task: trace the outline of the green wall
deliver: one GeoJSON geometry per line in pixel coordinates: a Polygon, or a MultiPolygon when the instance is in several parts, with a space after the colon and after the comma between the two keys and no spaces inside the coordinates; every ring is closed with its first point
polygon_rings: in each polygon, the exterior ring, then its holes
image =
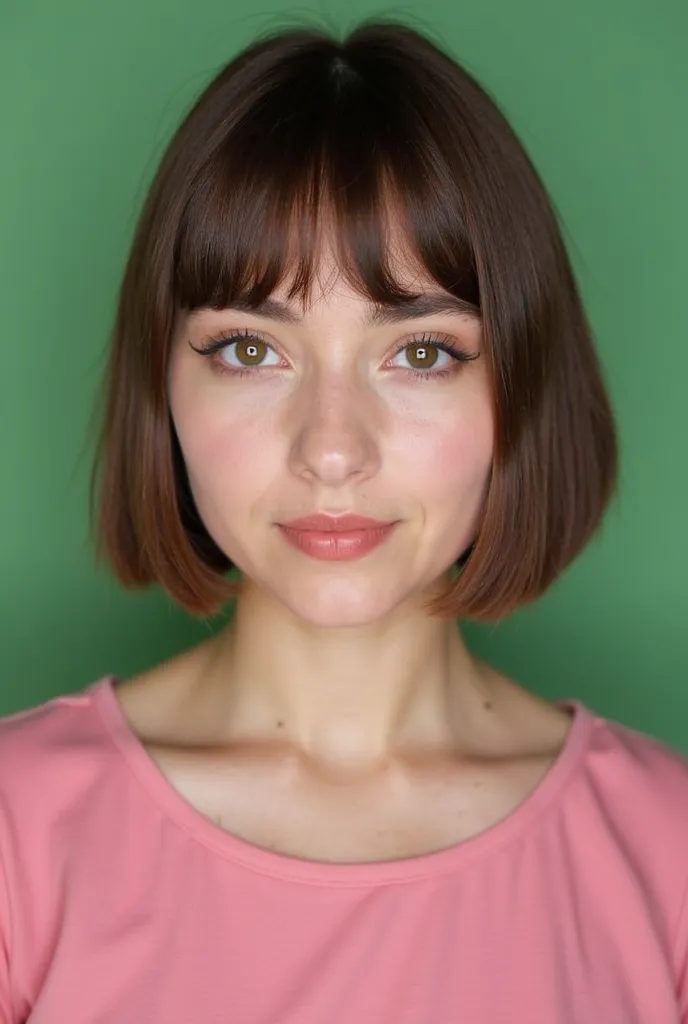
{"type": "Polygon", "coordinates": [[[595,708],[688,751],[688,684],[685,647],[688,499],[686,476],[688,352],[684,298],[688,279],[686,177],[688,10],[683,1],[555,0],[427,0],[419,6],[379,7],[363,0],[295,8],[283,1],[260,5],[250,0],[127,0],[97,4],[91,0],[0,0],[0,89],[2,116],[0,171],[1,350],[0,411],[0,714],[82,687],[104,673],[129,674],[190,644],[212,627],[190,619],[158,592],[125,595],[93,562],[87,532],[86,504],[90,451],[89,421],[120,273],[139,204],[167,137],[187,106],[215,71],[258,32],[296,18],[347,28],[363,15],[386,14],[433,28],[505,108],[549,187],[562,220],[599,346],[618,417],[622,448],[621,496],[608,513],[602,532],[542,601],[494,627],[466,627],[467,638],[482,655],[546,697],[577,696],[595,708]]]}

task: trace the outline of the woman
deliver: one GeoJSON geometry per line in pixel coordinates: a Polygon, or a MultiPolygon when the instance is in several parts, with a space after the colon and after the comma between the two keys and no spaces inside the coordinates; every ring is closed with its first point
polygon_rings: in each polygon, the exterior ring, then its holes
{"type": "Polygon", "coordinates": [[[359,1024],[673,1024],[688,1020],[688,762],[658,742],[597,715],[579,701],[544,701],[469,653],[455,620],[495,621],[545,592],[596,531],[616,487],[617,451],[612,412],[564,245],[542,185],[514,134],[485,92],[433,41],[400,24],[369,21],[340,41],[317,29],[293,29],[259,39],[221,71],[189,113],[169,146],[145,203],[126,269],[114,331],[97,468],[98,543],[125,587],[159,583],[192,614],[210,616],[237,598],[231,622],[197,647],[130,680],[103,679],[0,722],[2,760],[0,1017],[3,1022],[359,1024]]]}

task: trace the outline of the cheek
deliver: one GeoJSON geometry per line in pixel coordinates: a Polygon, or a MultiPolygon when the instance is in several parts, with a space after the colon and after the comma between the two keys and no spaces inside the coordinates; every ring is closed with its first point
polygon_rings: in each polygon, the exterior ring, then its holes
{"type": "Polygon", "coordinates": [[[211,426],[205,431],[197,430],[195,426],[186,432],[186,443],[182,443],[182,450],[194,482],[206,493],[225,496],[246,494],[257,495],[267,487],[277,472],[277,457],[269,436],[258,420],[255,424],[232,425],[231,429],[223,429],[222,425],[211,426]]]}
{"type": "Polygon", "coordinates": [[[415,429],[406,428],[399,444],[399,468],[420,495],[432,496],[435,501],[448,508],[473,504],[481,499],[492,462],[494,439],[493,417],[487,397],[462,404],[460,408],[444,408],[444,415],[416,425],[415,429]]]}
{"type": "Polygon", "coordinates": [[[274,432],[258,412],[250,416],[237,416],[235,410],[228,416],[225,402],[185,402],[182,396],[177,396],[177,402],[171,395],[171,404],[174,422],[194,495],[201,511],[217,506],[226,509],[235,506],[239,511],[268,488],[278,472],[279,453],[276,449],[274,432]]]}
{"type": "Polygon", "coordinates": [[[469,494],[475,485],[481,488],[492,463],[492,432],[487,424],[482,430],[478,425],[458,430],[453,434],[444,434],[428,460],[428,471],[432,473],[439,486],[448,491],[459,495],[465,492],[469,494]]]}

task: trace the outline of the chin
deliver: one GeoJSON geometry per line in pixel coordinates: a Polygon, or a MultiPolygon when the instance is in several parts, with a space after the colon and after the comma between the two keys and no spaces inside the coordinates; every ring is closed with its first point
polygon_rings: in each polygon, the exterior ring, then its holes
{"type": "Polygon", "coordinates": [[[396,595],[393,588],[384,588],[371,582],[346,580],[303,581],[300,586],[294,580],[294,586],[286,591],[278,590],[272,592],[296,617],[314,626],[326,628],[365,626],[385,618],[396,609],[406,596],[400,589],[396,595]]]}

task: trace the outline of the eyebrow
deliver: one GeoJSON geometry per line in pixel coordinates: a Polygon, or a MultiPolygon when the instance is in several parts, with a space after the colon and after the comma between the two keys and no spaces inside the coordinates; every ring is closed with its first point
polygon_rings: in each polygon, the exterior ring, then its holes
{"type": "MultiPolygon", "coordinates": [[[[395,306],[376,302],[366,320],[366,326],[382,326],[444,313],[449,313],[480,320],[480,311],[473,303],[446,293],[431,293],[421,295],[412,299],[403,301],[401,305],[395,306]]],[[[301,315],[283,302],[273,298],[268,298],[257,304],[251,304],[239,298],[229,306],[229,310],[249,313],[292,325],[301,323],[303,319],[301,315]]],[[[191,314],[192,319],[201,315],[204,310],[204,306],[191,314]]]]}

